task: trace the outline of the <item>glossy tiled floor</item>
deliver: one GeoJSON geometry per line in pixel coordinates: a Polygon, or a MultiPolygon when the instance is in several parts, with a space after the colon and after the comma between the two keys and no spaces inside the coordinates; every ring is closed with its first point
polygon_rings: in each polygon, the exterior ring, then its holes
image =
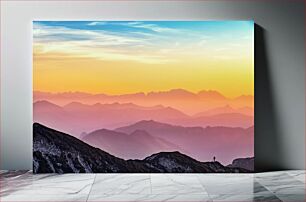
{"type": "Polygon", "coordinates": [[[1,196],[0,201],[59,201],[63,202],[78,201],[88,201],[105,202],[118,201],[122,202],[133,201],[181,201],[187,202],[208,201],[229,201],[233,202],[240,201],[246,202],[251,201],[271,201],[298,202],[305,201],[305,171],[283,171],[253,174],[67,174],[63,175],[47,174],[34,175],[30,172],[24,171],[1,171],[1,181],[0,186],[1,196]]]}

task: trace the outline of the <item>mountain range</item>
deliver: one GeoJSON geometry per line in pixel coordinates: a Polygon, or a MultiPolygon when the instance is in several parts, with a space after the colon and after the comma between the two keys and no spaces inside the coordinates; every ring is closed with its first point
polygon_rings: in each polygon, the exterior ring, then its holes
{"type": "Polygon", "coordinates": [[[220,114],[229,114],[234,113],[241,114],[249,116],[253,116],[254,112],[253,108],[249,107],[241,107],[236,109],[232,107],[229,105],[225,105],[225,106],[214,108],[206,111],[200,112],[194,115],[194,117],[209,116],[220,114]]]}
{"type": "Polygon", "coordinates": [[[82,139],[83,141],[93,146],[100,148],[117,156],[126,159],[142,159],[154,153],[165,151],[173,151],[180,150],[178,146],[159,137],[155,137],[143,130],[136,130],[129,134],[124,133],[105,129],[102,129],[95,131],[86,135],[82,139]]]}
{"type": "Polygon", "coordinates": [[[202,127],[211,126],[240,127],[246,128],[252,126],[254,119],[251,115],[252,109],[247,107],[235,109],[229,106],[213,109],[199,113],[194,116],[188,115],[174,108],[161,105],[156,105],[147,107],[141,106],[131,103],[120,103],[102,104],[98,103],[90,105],[74,102],[61,106],[55,104],[48,101],[42,100],[43,101],[38,101],[33,104],[34,122],[38,122],[71,134],[77,137],[84,132],[88,133],[95,130],[103,128],[112,129],[125,125],[129,125],[142,120],[155,120],[155,121],[184,126],[198,126],[202,127]]]}
{"type": "MultiPolygon", "coordinates": [[[[235,108],[248,107],[254,109],[254,97],[251,95],[243,95],[233,98],[228,98],[221,94],[220,92],[212,90],[203,90],[195,93],[182,89],[170,89],[172,90],[145,93],[141,92],[129,94],[115,95],[110,95],[102,93],[95,94],[80,92],[49,93],[49,92],[34,91],[33,96],[34,102],[46,100],[57,105],[63,106],[72,102],[79,102],[85,104],[92,105],[96,103],[133,103],[137,105],[148,107],[157,105],[170,106],[184,113],[184,114],[193,115],[197,113],[224,106],[229,105],[235,108]]],[[[246,114],[253,116],[253,112],[252,114],[246,114]]]]}
{"type": "Polygon", "coordinates": [[[225,173],[234,172],[251,172],[248,170],[243,168],[223,166],[220,162],[200,162],[186,155],[176,151],[172,152],[162,152],[152,155],[141,160],[124,160],[95,147],[89,145],[74,137],[56,130],[47,127],[38,123],[33,123],[33,169],[34,173],[107,173],[202,173],[221,172],[225,173]]]}
{"type": "MultiPolygon", "coordinates": [[[[143,159],[155,153],[177,151],[200,161],[209,161],[214,157],[225,165],[242,165],[239,161],[231,162],[232,159],[254,155],[254,123],[253,96],[241,96],[231,99],[216,91],[202,91],[194,93],[181,89],[174,89],[167,91],[119,95],[93,94],[77,92],[57,93],[34,92],[33,116],[34,121],[71,135],[89,144],[124,160],[135,159],[143,159]]],[[[243,159],[243,163],[247,162],[243,159]]]]}
{"type": "MultiPolygon", "coordinates": [[[[254,154],[253,146],[254,142],[254,127],[245,128],[233,127],[205,127],[207,128],[199,127],[186,127],[157,122],[153,120],[144,120],[133,124],[115,129],[115,131],[127,134],[131,134],[135,131],[145,131],[152,136],[156,138],[160,138],[171,143],[176,146],[171,149],[181,151],[187,155],[199,160],[204,161],[210,160],[215,156],[221,163],[229,164],[231,159],[243,156],[253,156],[254,154]]],[[[91,144],[96,141],[90,141],[91,144]]]]}

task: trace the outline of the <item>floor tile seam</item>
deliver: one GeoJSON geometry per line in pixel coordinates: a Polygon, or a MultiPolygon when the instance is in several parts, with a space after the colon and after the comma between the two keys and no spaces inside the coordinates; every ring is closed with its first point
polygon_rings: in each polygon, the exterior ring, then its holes
{"type": "Polygon", "coordinates": [[[211,198],[209,191],[208,193],[207,189],[201,181],[199,177],[200,176],[196,176],[196,177],[200,184],[201,185],[208,196],[209,200],[213,202],[212,196],[211,198]]]}
{"type": "Polygon", "coordinates": [[[95,174],[92,185],[91,186],[88,194],[86,200],[86,202],[88,201],[93,187],[96,180],[97,174],[95,174]]]}

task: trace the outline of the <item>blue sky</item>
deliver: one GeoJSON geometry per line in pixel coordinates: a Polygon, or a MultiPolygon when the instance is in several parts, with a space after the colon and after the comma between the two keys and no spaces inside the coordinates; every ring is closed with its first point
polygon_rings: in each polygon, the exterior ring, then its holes
{"type": "Polygon", "coordinates": [[[138,61],[153,63],[155,62],[160,63],[174,61],[174,56],[183,55],[197,54],[209,57],[230,58],[234,58],[245,54],[252,55],[253,45],[254,24],[253,21],[33,21],[34,46],[44,52],[54,51],[67,53],[84,55],[107,60],[108,58],[118,60],[123,59],[140,60],[138,61]],[[164,57],[167,53],[167,58],[164,57]],[[214,51],[216,54],[212,55],[214,51]]]}
{"type": "MultiPolygon", "coordinates": [[[[64,28],[74,30],[98,32],[107,32],[116,35],[120,35],[141,38],[145,38],[149,36],[165,36],[179,38],[185,38],[189,36],[197,36],[197,38],[206,37],[216,38],[219,40],[224,39],[239,40],[243,37],[251,35],[253,32],[253,21],[33,21],[34,29],[39,26],[54,28],[64,28]]],[[[89,36],[83,35],[81,33],[77,36],[72,34],[63,33],[62,34],[58,33],[51,33],[48,35],[41,36],[42,39],[48,39],[48,37],[54,39],[62,39],[71,40],[78,39],[80,40],[85,39],[89,39],[89,36]]]]}

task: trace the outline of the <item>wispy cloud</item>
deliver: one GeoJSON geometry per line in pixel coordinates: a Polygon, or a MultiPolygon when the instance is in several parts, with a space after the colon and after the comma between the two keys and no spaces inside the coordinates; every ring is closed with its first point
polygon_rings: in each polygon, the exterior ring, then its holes
{"type": "Polygon", "coordinates": [[[90,42],[90,41],[95,40],[98,44],[103,45],[101,44],[108,45],[122,45],[126,44],[131,43],[141,42],[141,39],[137,38],[122,36],[111,33],[104,31],[80,30],[82,29],[72,29],[64,27],[56,26],[50,26],[35,24],[33,32],[34,40],[38,42],[41,42],[47,40],[48,42],[51,38],[54,42],[66,40],[70,41],[74,41],[76,37],[86,39],[90,42]]]}
{"type": "Polygon", "coordinates": [[[166,32],[177,32],[181,31],[180,29],[176,29],[167,27],[160,26],[156,24],[152,23],[147,23],[139,21],[129,22],[109,22],[99,21],[95,21],[87,24],[89,26],[106,25],[111,25],[124,26],[132,28],[144,29],[159,33],[166,32]]]}
{"type": "MultiPolygon", "coordinates": [[[[201,57],[212,58],[216,55],[222,55],[217,58],[234,58],[238,55],[249,55],[251,47],[249,40],[242,40],[239,37],[233,38],[234,34],[226,29],[222,32],[219,30],[213,32],[209,26],[205,27],[205,22],[198,24],[187,24],[193,22],[180,22],[180,25],[175,22],[127,21],[94,21],[92,22],[77,22],[80,24],[74,24],[73,22],[49,23],[45,23],[35,22],[33,31],[34,41],[34,50],[38,53],[46,54],[57,53],[70,54],[76,57],[89,57],[100,60],[125,60],[151,64],[156,63],[161,64],[177,62],[184,60],[184,56],[196,58],[201,57]]],[[[246,33],[241,36],[248,36],[246,33]]]]}
{"type": "Polygon", "coordinates": [[[181,29],[177,29],[166,27],[162,27],[155,24],[152,24],[140,22],[129,22],[121,24],[123,25],[135,28],[141,28],[150,30],[156,32],[160,33],[165,32],[179,32],[180,30],[181,29]]]}
{"type": "Polygon", "coordinates": [[[103,31],[97,31],[73,29],[57,26],[50,26],[35,24],[33,32],[34,38],[34,50],[40,53],[51,53],[60,52],[80,57],[89,57],[102,60],[124,60],[135,61],[143,63],[166,63],[172,61],[164,56],[152,53],[148,54],[140,51],[135,51],[132,54],[130,49],[142,47],[145,43],[149,43],[145,39],[137,37],[125,36],[103,31]],[[84,40],[79,40],[81,38],[84,40]]]}

